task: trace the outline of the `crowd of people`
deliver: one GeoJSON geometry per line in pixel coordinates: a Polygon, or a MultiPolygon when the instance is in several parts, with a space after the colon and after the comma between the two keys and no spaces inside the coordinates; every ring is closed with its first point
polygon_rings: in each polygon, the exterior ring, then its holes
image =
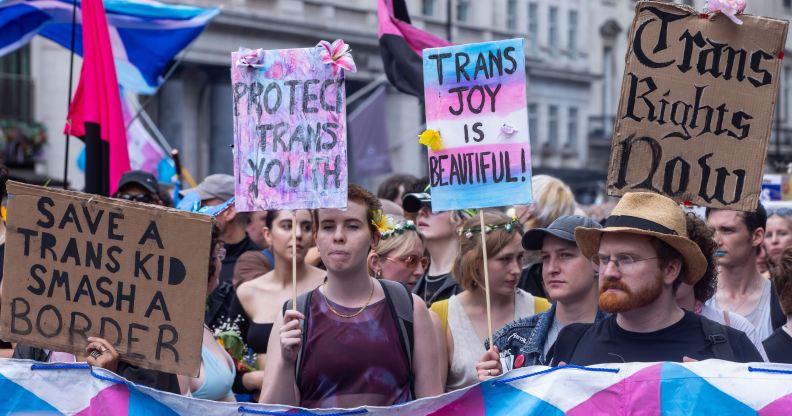
{"type": "MultiPolygon", "coordinates": [[[[533,177],[534,205],[485,209],[483,228],[477,212],[470,210],[434,212],[427,181],[407,175],[393,175],[374,193],[354,184],[348,187],[348,208],[244,213],[234,210],[234,177],[216,173],[183,194],[194,202],[192,209],[214,217],[207,286],[203,341],[200,376],[190,378],[142,368],[123,362],[111,342],[91,337],[83,354],[50,351],[25,345],[0,344],[0,355],[47,362],[82,361],[114,371],[131,381],[166,391],[211,400],[246,400],[314,408],[347,408],[365,405],[388,406],[460,389],[524,366],[668,361],[681,362],[714,358],[738,362],[792,362],[792,210],[767,211],[761,204],[752,213],[709,208],[702,218],[660,194],[637,192],[624,195],[602,219],[576,204],[571,188],[556,178],[540,175],[533,177]],[[232,326],[256,358],[244,370],[215,339],[217,328],[232,326]],[[296,263],[296,304],[292,300],[292,262],[296,263]],[[489,314],[485,275],[489,278],[489,314]],[[489,341],[489,316],[494,334],[489,341]]],[[[114,197],[140,203],[167,205],[172,202],[151,174],[135,171],[125,174],[114,197]]],[[[7,170],[0,169],[0,180],[8,177],[7,170]]]]}

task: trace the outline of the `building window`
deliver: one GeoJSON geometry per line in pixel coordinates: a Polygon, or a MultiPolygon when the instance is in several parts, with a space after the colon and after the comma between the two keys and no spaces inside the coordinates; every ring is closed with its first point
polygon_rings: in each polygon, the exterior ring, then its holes
{"type": "Polygon", "coordinates": [[[538,3],[531,2],[528,4],[528,8],[527,31],[529,36],[529,40],[531,48],[535,50],[538,44],[539,27],[538,20],[538,3]]]}
{"type": "Polygon", "coordinates": [[[578,18],[578,14],[576,10],[570,10],[568,17],[568,33],[567,48],[569,52],[569,56],[573,58],[576,56],[577,48],[578,18]]]}
{"type": "Polygon", "coordinates": [[[470,0],[457,0],[456,8],[457,20],[461,22],[468,22],[469,18],[470,0]]]}
{"type": "Polygon", "coordinates": [[[33,100],[33,81],[30,74],[30,48],[26,46],[14,52],[0,58],[0,103],[0,119],[7,119],[19,121],[32,121],[33,100]]]}
{"type": "Polygon", "coordinates": [[[578,137],[579,133],[578,122],[578,108],[574,107],[570,107],[568,110],[567,141],[567,146],[569,149],[576,150],[578,147],[578,137]]]}
{"type": "Polygon", "coordinates": [[[508,30],[515,31],[517,30],[517,0],[508,0],[507,4],[506,25],[508,30]]]}
{"type": "Polygon", "coordinates": [[[548,132],[547,143],[548,147],[553,148],[557,147],[559,131],[559,109],[557,105],[550,105],[548,109],[548,132]]]}
{"type": "Polygon", "coordinates": [[[539,139],[538,134],[538,125],[539,121],[538,112],[538,104],[534,103],[530,103],[528,106],[528,111],[529,137],[531,145],[532,152],[535,150],[539,139]]]}
{"type": "Polygon", "coordinates": [[[435,0],[423,0],[422,5],[422,14],[426,16],[434,16],[435,12],[436,3],[435,0]]]}
{"type": "Polygon", "coordinates": [[[548,21],[548,45],[550,49],[551,54],[553,55],[557,54],[558,50],[558,8],[555,6],[550,6],[549,10],[548,21]]]}
{"type": "Polygon", "coordinates": [[[783,0],[783,6],[786,8],[792,8],[792,0],[783,0]]]}

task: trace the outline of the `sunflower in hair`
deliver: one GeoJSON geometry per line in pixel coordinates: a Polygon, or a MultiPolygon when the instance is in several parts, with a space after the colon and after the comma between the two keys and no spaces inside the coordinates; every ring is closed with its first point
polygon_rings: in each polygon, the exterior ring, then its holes
{"type": "Polygon", "coordinates": [[[393,227],[388,217],[384,214],[382,210],[375,211],[373,216],[372,223],[376,228],[380,234],[382,234],[388,231],[393,227]]]}

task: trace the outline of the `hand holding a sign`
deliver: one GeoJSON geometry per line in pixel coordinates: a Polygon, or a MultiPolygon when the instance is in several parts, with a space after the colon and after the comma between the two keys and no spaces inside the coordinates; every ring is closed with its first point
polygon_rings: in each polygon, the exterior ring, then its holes
{"type": "Polygon", "coordinates": [[[493,346],[482,356],[476,366],[479,381],[485,381],[498,376],[502,374],[501,365],[499,359],[499,352],[497,347],[493,346]]]}
{"type": "Polygon", "coordinates": [[[305,317],[303,314],[295,310],[287,310],[284,315],[284,323],[280,330],[281,348],[281,354],[285,363],[294,363],[301,346],[302,336],[301,324],[305,317]]]}
{"type": "Polygon", "coordinates": [[[116,373],[120,356],[118,352],[110,342],[102,338],[94,337],[88,337],[87,339],[88,343],[86,347],[86,354],[87,352],[86,362],[93,367],[100,367],[116,373]]]}

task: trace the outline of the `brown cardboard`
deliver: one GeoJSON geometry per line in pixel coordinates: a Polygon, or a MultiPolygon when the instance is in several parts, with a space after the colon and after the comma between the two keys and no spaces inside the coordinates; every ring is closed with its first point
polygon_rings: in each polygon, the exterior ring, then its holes
{"type": "Polygon", "coordinates": [[[0,312],[0,338],[58,351],[70,352],[85,356],[86,336],[101,336],[115,344],[122,360],[142,367],[197,377],[199,373],[211,232],[211,217],[146,204],[134,203],[81,193],[8,182],[8,215],[3,288],[0,312]],[[128,296],[134,288],[134,298],[119,301],[119,291],[128,296]],[[90,329],[80,332],[90,320],[90,329]],[[91,251],[101,254],[99,262],[91,251]]]}
{"type": "Polygon", "coordinates": [[[630,32],[621,96],[613,137],[608,179],[608,194],[619,196],[632,191],[654,191],[668,196],[679,202],[689,201],[702,206],[743,210],[755,210],[759,199],[764,164],[779,83],[779,73],[789,22],[769,18],[740,15],[743,25],[737,25],[721,14],[699,16],[691,7],[653,1],[636,3],[636,14],[630,32]]]}

